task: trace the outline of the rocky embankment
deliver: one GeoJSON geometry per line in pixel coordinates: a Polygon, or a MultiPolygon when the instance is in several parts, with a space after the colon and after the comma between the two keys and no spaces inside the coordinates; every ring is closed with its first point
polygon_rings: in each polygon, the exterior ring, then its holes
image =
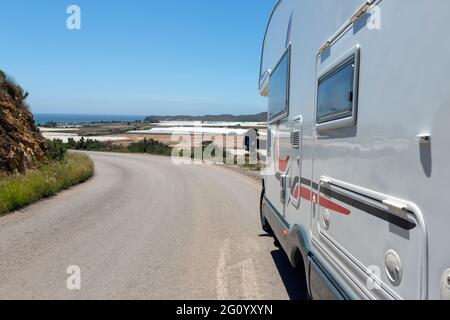
{"type": "Polygon", "coordinates": [[[28,107],[25,101],[28,95],[22,88],[0,71],[0,171],[4,171],[12,173],[17,172],[23,173],[31,169],[36,166],[38,162],[46,159],[46,144],[45,140],[34,123],[33,116],[28,107]]]}

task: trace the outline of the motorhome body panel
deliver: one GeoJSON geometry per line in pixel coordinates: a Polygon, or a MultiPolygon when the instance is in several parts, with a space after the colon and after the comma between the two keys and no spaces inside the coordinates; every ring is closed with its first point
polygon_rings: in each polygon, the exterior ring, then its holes
{"type": "MultiPolygon", "coordinates": [[[[450,257],[447,253],[449,216],[445,192],[450,189],[448,130],[450,95],[446,87],[450,66],[450,43],[446,41],[450,12],[450,2],[443,0],[427,1],[385,0],[375,2],[377,10],[363,16],[350,25],[316,61],[317,49],[343,25],[362,4],[362,0],[334,1],[296,1],[282,0],[269,24],[262,57],[262,70],[272,69],[283,54],[287,28],[291,19],[291,57],[289,113],[287,119],[269,125],[275,131],[281,129],[286,139],[280,152],[271,154],[289,156],[293,170],[287,174],[293,181],[298,173],[302,183],[300,204],[288,200],[285,207],[277,207],[289,227],[297,225],[311,232],[310,252],[336,275],[336,282],[348,287],[362,286],[361,290],[354,290],[360,298],[413,299],[426,298],[439,299],[443,272],[450,267],[450,257]],[[360,48],[357,113],[354,125],[333,129],[317,130],[315,125],[318,79],[335,63],[356,46],[360,48]],[[290,147],[288,137],[295,127],[294,118],[302,116],[302,147],[296,150],[290,147]],[[381,271],[376,276],[382,287],[379,292],[367,287],[367,281],[375,270],[381,271]],[[299,159],[301,164],[297,168],[293,165],[299,159]],[[329,179],[338,183],[330,186],[329,179]]],[[[273,174],[265,177],[270,192],[265,197],[274,203],[279,197],[280,183],[273,174]]]]}
{"type": "Polygon", "coordinates": [[[288,112],[284,118],[273,121],[269,120],[269,132],[268,139],[270,139],[267,161],[269,169],[265,176],[265,188],[266,196],[282,218],[289,220],[292,224],[309,225],[310,219],[311,202],[305,199],[308,187],[301,184],[301,178],[312,179],[313,137],[313,121],[314,115],[312,105],[314,98],[314,81],[309,75],[314,74],[314,56],[308,57],[311,53],[331,32],[339,27],[358,6],[359,1],[349,1],[338,9],[339,17],[329,21],[328,32],[324,29],[311,29],[310,24],[313,20],[317,25],[319,21],[311,18],[310,14],[320,17],[325,11],[330,13],[334,10],[326,6],[317,11],[320,6],[316,6],[314,1],[299,1],[285,0],[278,3],[268,25],[264,42],[261,65],[261,79],[265,78],[268,71],[273,73],[288,48],[296,53],[290,60],[289,89],[289,105],[288,112]],[[298,146],[293,147],[291,140],[293,132],[298,135],[298,146]],[[312,31],[322,33],[315,38],[309,35],[312,31]]]}
{"type": "Polygon", "coordinates": [[[286,118],[270,122],[268,139],[270,139],[267,161],[270,169],[265,177],[265,191],[272,207],[285,223],[281,224],[277,223],[278,228],[274,228],[281,243],[287,251],[283,229],[297,225],[301,226],[309,231],[311,213],[313,141],[314,111],[313,107],[315,88],[314,74],[315,70],[315,52],[322,42],[343,24],[348,17],[359,7],[360,1],[347,1],[338,7],[334,6],[324,5],[327,1],[322,1],[322,5],[316,5],[319,1],[293,1],[285,0],[279,2],[269,23],[263,47],[261,77],[268,71],[273,71],[289,45],[294,53],[290,62],[290,78],[289,111],[286,118]],[[290,141],[291,135],[295,130],[299,133],[298,146],[293,147],[290,141]],[[288,182],[288,186],[283,186],[286,190],[287,199],[281,200],[283,173],[288,182]],[[334,17],[325,21],[321,21],[323,14],[334,17]]]}

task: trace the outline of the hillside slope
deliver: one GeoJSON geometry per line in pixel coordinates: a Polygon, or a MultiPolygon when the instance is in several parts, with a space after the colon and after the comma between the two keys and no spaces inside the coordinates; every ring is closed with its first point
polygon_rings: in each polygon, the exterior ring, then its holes
{"type": "Polygon", "coordinates": [[[36,127],[34,123],[33,117],[26,104],[25,100],[28,94],[18,85],[8,78],[4,73],[0,71],[0,171],[23,173],[32,168],[40,161],[46,158],[46,142],[36,127]]]}

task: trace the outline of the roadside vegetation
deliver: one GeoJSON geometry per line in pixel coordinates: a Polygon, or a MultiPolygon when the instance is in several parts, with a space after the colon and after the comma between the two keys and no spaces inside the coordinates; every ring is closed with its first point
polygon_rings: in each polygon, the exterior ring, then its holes
{"type": "Polygon", "coordinates": [[[91,160],[85,155],[67,153],[67,148],[60,142],[46,141],[34,123],[33,116],[26,101],[28,94],[15,80],[0,70],[0,215],[23,207],[43,198],[51,196],[60,191],[87,180],[93,175],[94,166],[91,160]]]}
{"type": "MultiPolygon", "coordinates": [[[[152,139],[144,139],[141,141],[131,143],[127,145],[114,144],[113,142],[102,142],[90,139],[86,139],[82,138],[77,142],[73,139],[69,138],[67,143],[62,145],[67,148],[73,150],[93,151],[108,152],[131,153],[144,153],[158,155],[171,156],[172,151],[172,147],[154,140],[152,139]]],[[[58,143],[63,144],[59,141],[58,143]]]]}
{"type": "Polygon", "coordinates": [[[64,148],[62,150],[60,145],[51,143],[50,147],[52,159],[42,164],[35,169],[31,170],[25,174],[10,174],[0,173],[0,214],[4,214],[21,208],[34,202],[41,199],[52,196],[61,191],[88,180],[94,174],[94,165],[87,155],[72,153],[66,153],[64,148]]]}

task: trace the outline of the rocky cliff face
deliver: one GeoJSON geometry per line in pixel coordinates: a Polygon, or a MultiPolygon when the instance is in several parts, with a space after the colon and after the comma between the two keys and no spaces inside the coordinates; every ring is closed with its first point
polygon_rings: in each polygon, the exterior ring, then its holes
{"type": "Polygon", "coordinates": [[[33,117],[25,102],[27,95],[22,88],[6,77],[4,73],[0,71],[0,170],[8,172],[24,172],[35,167],[38,162],[46,159],[46,144],[44,139],[36,127],[34,123],[33,117]]]}

